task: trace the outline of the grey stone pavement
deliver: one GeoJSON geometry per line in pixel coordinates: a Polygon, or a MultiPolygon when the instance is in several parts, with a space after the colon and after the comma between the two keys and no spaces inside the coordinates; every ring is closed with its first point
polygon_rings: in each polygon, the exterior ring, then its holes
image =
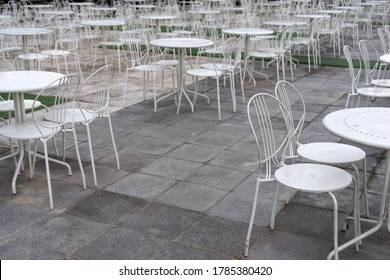
{"type": "MultiPolygon", "coordinates": [[[[200,99],[195,112],[191,113],[187,102],[183,101],[179,116],[172,100],[168,98],[161,102],[157,113],[153,113],[153,104],[151,100],[139,102],[139,98],[132,99],[132,91],[140,93],[139,79],[130,78],[130,89],[125,100],[122,95],[124,72],[116,76],[112,97],[113,111],[111,115],[122,169],[117,170],[106,119],[97,119],[92,126],[94,151],[97,167],[98,187],[93,186],[85,128],[79,126],[77,131],[88,187],[83,190],[72,140],[68,141],[67,155],[74,174],[69,177],[64,167],[50,164],[53,186],[54,210],[49,210],[44,163],[38,160],[35,178],[29,180],[27,169],[17,178],[17,194],[11,194],[11,181],[14,170],[12,160],[0,161],[0,259],[232,259],[243,259],[244,246],[251,210],[255,184],[257,163],[256,150],[246,116],[246,104],[241,103],[241,92],[237,91],[237,112],[233,114],[229,87],[222,88],[222,121],[218,121],[216,103],[215,84],[209,83],[210,106],[200,99]]],[[[280,201],[275,230],[271,232],[269,224],[274,189],[272,185],[265,185],[261,189],[248,259],[325,259],[332,248],[332,204],[327,196],[299,193],[295,194],[288,205],[280,201]]],[[[349,74],[346,68],[321,67],[308,74],[307,65],[299,65],[294,73],[294,85],[303,93],[307,106],[307,118],[301,139],[303,143],[314,141],[337,141],[322,127],[322,119],[326,114],[344,107],[349,84],[349,74]]],[[[385,228],[364,240],[360,252],[356,253],[352,247],[340,253],[340,259],[371,260],[390,259],[390,235],[385,228]]],[[[367,152],[369,177],[368,185],[371,215],[375,217],[378,212],[384,169],[384,151],[366,147],[361,147],[367,152]]],[[[258,76],[256,89],[247,81],[245,87],[246,101],[257,92],[273,92],[275,84],[275,67],[262,70],[271,76],[268,82],[258,76]]],[[[335,193],[340,205],[339,213],[340,223],[352,212],[352,189],[335,193]]],[[[339,233],[340,244],[348,240],[354,235],[351,228],[339,233]]],[[[390,100],[376,100],[372,106],[390,106],[390,100]]],[[[61,148],[61,137],[56,142],[61,148]]]]}

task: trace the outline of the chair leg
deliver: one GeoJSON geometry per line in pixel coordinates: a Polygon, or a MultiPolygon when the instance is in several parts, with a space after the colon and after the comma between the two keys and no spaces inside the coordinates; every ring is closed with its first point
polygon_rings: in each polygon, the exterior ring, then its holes
{"type": "Polygon", "coordinates": [[[48,156],[47,145],[46,141],[42,141],[43,143],[44,149],[44,153],[46,170],[47,184],[48,188],[49,198],[50,209],[53,209],[53,200],[52,195],[51,180],[49,164],[48,156]]]}
{"type": "Polygon", "coordinates": [[[219,82],[219,78],[216,79],[217,83],[217,94],[218,110],[218,118],[220,122],[221,120],[221,113],[220,98],[220,93],[219,82]]]}
{"type": "Polygon", "coordinates": [[[244,256],[246,256],[247,257],[249,252],[249,248],[251,233],[255,216],[257,205],[258,195],[260,183],[260,179],[258,178],[256,182],[256,186],[255,191],[253,203],[251,216],[248,229],[245,245],[245,249],[244,256]]]}
{"type": "Polygon", "coordinates": [[[334,256],[335,260],[338,260],[338,206],[336,198],[333,193],[329,192],[328,193],[331,197],[333,201],[334,207],[334,214],[333,218],[334,228],[333,232],[334,244],[334,256]]]}
{"type": "Polygon", "coordinates": [[[110,130],[112,143],[113,144],[114,152],[116,157],[117,165],[117,170],[120,170],[120,166],[118,153],[115,142],[112,126],[110,115],[107,116],[110,130]]]}
{"type": "Polygon", "coordinates": [[[84,170],[83,168],[81,159],[78,146],[78,142],[76,132],[77,131],[73,128],[72,130],[75,144],[76,153],[79,165],[81,176],[82,178],[83,188],[86,189],[86,182],[84,170]]]}
{"type": "Polygon", "coordinates": [[[280,185],[278,182],[277,185],[275,197],[271,214],[271,219],[270,226],[271,230],[274,230],[275,222],[276,211],[278,199],[279,195],[280,185]]]}
{"type": "Polygon", "coordinates": [[[96,170],[95,166],[94,159],[93,151],[91,138],[89,125],[87,124],[85,124],[87,130],[88,144],[89,144],[90,156],[92,168],[94,184],[95,187],[97,187],[97,181],[96,170]]]}

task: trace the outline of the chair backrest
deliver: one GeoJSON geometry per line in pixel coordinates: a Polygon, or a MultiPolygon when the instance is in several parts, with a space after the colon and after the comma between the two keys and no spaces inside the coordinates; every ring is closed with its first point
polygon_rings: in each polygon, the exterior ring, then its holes
{"type": "Polygon", "coordinates": [[[108,115],[108,109],[110,93],[110,87],[112,83],[113,77],[116,68],[112,65],[106,65],[97,70],[84,80],[78,92],[77,102],[83,114],[87,111],[88,116],[84,115],[85,120],[89,122],[98,117],[104,117],[108,115]]]}
{"type": "Polygon", "coordinates": [[[362,39],[359,43],[359,48],[363,62],[365,78],[365,82],[366,86],[371,84],[371,80],[374,79],[380,78],[381,72],[381,67],[379,59],[379,54],[375,46],[370,42],[368,40],[362,39]],[[372,67],[371,63],[371,59],[375,61],[375,63],[372,67]]]}
{"type": "Polygon", "coordinates": [[[254,136],[257,147],[259,163],[259,174],[262,179],[267,180],[272,180],[273,178],[274,170],[284,165],[284,160],[292,132],[291,119],[287,109],[276,97],[266,93],[258,93],[249,100],[247,107],[247,111],[249,123],[254,136]],[[278,133],[275,133],[277,128],[278,133]]]}
{"type": "Polygon", "coordinates": [[[34,100],[32,108],[32,118],[36,126],[41,133],[42,137],[41,140],[45,141],[51,138],[60,131],[62,126],[68,123],[72,122],[73,114],[69,114],[69,108],[74,108],[76,94],[78,90],[80,79],[78,75],[68,75],[54,81],[44,89],[40,91],[34,100]],[[39,112],[42,108],[36,105],[39,99],[44,96],[48,96],[53,97],[54,103],[50,108],[52,116],[52,121],[43,120],[43,115],[39,112]]]}
{"type": "Polygon", "coordinates": [[[358,53],[351,47],[347,45],[346,44],[343,48],[344,55],[347,60],[350,74],[350,89],[348,95],[347,101],[345,106],[347,109],[350,104],[349,103],[350,97],[358,95],[357,94],[356,89],[362,86],[361,78],[362,68],[362,62],[358,53]],[[354,61],[356,62],[357,66],[355,69],[354,65],[354,61]]]}
{"type": "Polygon", "coordinates": [[[277,83],[275,87],[275,94],[277,98],[286,108],[287,112],[290,115],[284,118],[291,117],[292,121],[293,130],[294,132],[291,136],[291,140],[289,148],[289,156],[292,157],[296,155],[295,148],[300,145],[299,140],[300,135],[304,125],[306,113],[306,109],[304,100],[302,95],[299,91],[294,85],[287,81],[282,80],[277,83]]]}
{"type": "Polygon", "coordinates": [[[382,54],[386,54],[389,50],[389,44],[387,35],[382,27],[377,29],[378,35],[379,37],[381,42],[382,54]]]}
{"type": "Polygon", "coordinates": [[[133,30],[123,31],[120,40],[124,44],[123,51],[128,67],[129,68],[133,68],[138,65],[142,64],[146,56],[146,52],[143,52],[141,48],[144,43],[146,39],[143,31],[133,30]]]}

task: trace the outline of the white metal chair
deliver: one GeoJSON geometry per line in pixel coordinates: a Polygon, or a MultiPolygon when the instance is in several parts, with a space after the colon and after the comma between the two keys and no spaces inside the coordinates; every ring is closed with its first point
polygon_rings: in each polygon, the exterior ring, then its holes
{"type": "MultiPolygon", "coordinates": [[[[48,94],[55,97],[55,103],[51,108],[53,119],[50,121],[42,119],[42,114],[37,111],[34,103],[32,107],[32,119],[17,123],[10,124],[0,128],[0,134],[15,141],[27,141],[27,152],[29,160],[30,172],[30,177],[32,178],[36,160],[36,157],[43,157],[45,161],[47,181],[49,196],[50,209],[53,209],[53,202],[49,161],[64,165],[68,170],[68,174],[71,175],[71,167],[65,162],[50,158],[49,159],[48,152],[47,142],[53,138],[56,134],[60,132],[63,125],[71,122],[73,115],[67,113],[67,109],[70,105],[72,109],[75,104],[75,98],[79,83],[79,77],[75,75],[70,75],[61,78],[53,82],[39,93],[35,99],[34,102],[40,97],[48,94]],[[43,144],[44,152],[44,156],[37,155],[37,144],[38,139],[43,144]],[[35,146],[32,160],[31,161],[30,141],[35,142],[35,146]]],[[[86,187],[84,173],[77,144],[77,139],[74,131],[76,151],[82,177],[84,190],[86,187]]],[[[24,149],[24,145],[21,145],[20,157],[17,164],[17,171],[21,166],[23,161],[24,149]]],[[[13,193],[16,193],[16,186],[13,186],[13,193]]]]}
{"type": "Polygon", "coordinates": [[[296,126],[293,121],[294,129],[294,133],[291,138],[290,157],[293,159],[298,156],[307,160],[313,162],[331,165],[346,166],[350,166],[355,172],[357,185],[359,185],[359,170],[356,164],[362,161],[363,173],[363,178],[362,187],[365,199],[365,206],[366,216],[369,217],[369,212],[367,188],[366,167],[366,153],[360,148],[350,145],[334,142],[317,142],[302,144],[299,139],[304,125],[306,113],[306,107],[304,99],[302,95],[296,87],[287,81],[279,81],[275,87],[275,93],[278,100],[282,102],[291,115],[297,123],[296,126]]]}
{"type": "MultiPolygon", "coordinates": [[[[70,128],[73,132],[74,126],[82,124],[86,127],[93,175],[94,185],[97,186],[97,181],[95,164],[94,159],[90,129],[90,124],[97,118],[107,118],[113,147],[116,159],[117,169],[120,170],[119,156],[116,147],[112,126],[111,120],[108,108],[109,104],[109,92],[115,69],[113,65],[108,65],[100,68],[90,75],[81,85],[77,95],[77,105],[73,108],[67,108],[67,115],[71,115],[72,119],[68,120],[71,124],[70,128]],[[92,92],[88,89],[92,84],[95,89],[92,92]]],[[[65,160],[65,132],[70,130],[66,128],[68,124],[67,122],[63,128],[63,156],[65,160]]],[[[45,119],[53,121],[55,117],[55,111],[50,111],[44,115],[45,119]]]]}
{"type": "MultiPolygon", "coordinates": [[[[232,98],[233,106],[233,112],[237,111],[236,110],[236,100],[234,80],[234,75],[235,67],[233,55],[234,49],[238,38],[233,37],[226,40],[223,44],[219,46],[222,56],[222,62],[214,62],[206,64],[203,64],[203,67],[190,69],[183,75],[183,85],[185,85],[185,78],[189,76],[195,78],[195,89],[193,90],[185,89],[185,90],[194,94],[193,99],[193,103],[195,107],[196,103],[197,97],[199,95],[205,96],[209,103],[209,98],[204,94],[200,94],[198,91],[198,84],[199,78],[205,78],[207,82],[207,78],[215,78],[217,85],[217,92],[218,114],[218,119],[221,120],[220,95],[220,83],[219,79],[226,75],[229,79],[232,98]]],[[[205,85],[205,92],[207,88],[207,83],[205,85]]],[[[180,106],[180,99],[179,104],[180,106]]]]}
{"type": "Polygon", "coordinates": [[[381,98],[390,97],[390,88],[384,87],[378,87],[370,85],[364,86],[367,81],[363,81],[362,72],[362,62],[358,53],[350,46],[346,45],[343,49],[346,58],[348,63],[349,68],[351,85],[347,98],[346,104],[345,108],[352,107],[358,107],[360,102],[360,97],[363,96],[367,98],[366,105],[373,99],[380,97],[381,98]],[[357,68],[354,67],[353,58],[358,64],[357,68]],[[354,103],[354,98],[357,97],[356,103],[354,103]]]}
{"type": "Polygon", "coordinates": [[[335,259],[338,259],[338,207],[337,200],[333,192],[345,189],[355,180],[349,173],[337,167],[320,164],[308,163],[304,163],[287,165],[284,160],[289,143],[294,132],[291,115],[283,104],[274,96],[264,93],[260,93],[253,96],[248,102],[247,111],[249,121],[257,146],[259,165],[259,175],[257,179],[252,211],[245,246],[245,257],[249,252],[250,238],[255,216],[257,201],[262,184],[266,184],[272,182],[276,182],[276,192],[271,217],[270,227],[272,231],[275,226],[276,207],[278,202],[279,190],[281,186],[297,191],[316,193],[328,193],[333,202],[333,243],[335,254],[335,259]],[[272,117],[279,114],[284,115],[284,122],[278,125],[278,130],[283,130],[284,136],[275,138],[272,117]]]}

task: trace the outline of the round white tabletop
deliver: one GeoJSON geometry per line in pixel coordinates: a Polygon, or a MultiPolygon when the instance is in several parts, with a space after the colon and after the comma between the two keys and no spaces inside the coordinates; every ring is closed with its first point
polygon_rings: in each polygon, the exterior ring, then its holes
{"type": "Polygon", "coordinates": [[[191,10],[189,11],[188,12],[188,13],[195,14],[218,14],[221,12],[218,10],[191,10]]]}
{"type": "Polygon", "coordinates": [[[0,92],[5,93],[13,93],[30,92],[39,91],[51,84],[54,80],[64,77],[64,75],[56,72],[38,71],[5,71],[0,73],[0,82],[1,86],[0,88],[0,92]]]}
{"type": "Polygon", "coordinates": [[[31,28],[23,27],[21,28],[14,28],[0,29],[0,34],[5,35],[20,35],[24,36],[35,35],[51,33],[52,31],[53,30],[42,28],[31,28]]]}
{"type": "Polygon", "coordinates": [[[87,7],[88,10],[99,11],[115,11],[118,9],[115,7],[94,7],[90,6],[92,7],[87,7]]]}
{"type": "Polygon", "coordinates": [[[6,15],[0,14],[0,20],[5,20],[10,19],[13,17],[10,15],[6,15]]]}
{"type": "Polygon", "coordinates": [[[300,26],[303,25],[307,25],[307,23],[305,22],[299,21],[281,20],[277,20],[273,21],[266,21],[262,23],[269,26],[290,26],[295,24],[300,26]]]}
{"type": "Polygon", "coordinates": [[[225,29],[221,32],[228,34],[235,35],[243,35],[245,34],[251,36],[270,35],[274,33],[275,32],[269,29],[255,28],[233,28],[231,29],[225,29]]]}
{"type": "Polygon", "coordinates": [[[73,11],[67,10],[41,10],[43,11],[38,11],[39,14],[48,15],[73,15],[74,13],[73,11]]]}
{"type": "Polygon", "coordinates": [[[382,62],[389,64],[390,64],[390,54],[386,54],[381,56],[380,56],[379,60],[382,62]]]}
{"type": "Polygon", "coordinates": [[[142,19],[159,20],[165,20],[176,19],[177,17],[178,16],[170,15],[144,15],[146,16],[141,16],[138,18],[142,19]]]}
{"type": "Polygon", "coordinates": [[[163,38],[165,39],[160,39],[152,40],[150,43],[153,45],[161,47],[176,48],[190,48],[205,47],[210,46],[214,44],[213,41],[205,39],[193,38],[163,38]]]}
{"type": "Polygon", "coordinates": [[[124,20],[112,19],[101,19],[99,20],[89,20],[81,21],[80,24],[83,25],[91,26],[104,27],[117,26],[126,24],[124,20]]]}
{"type": "Polygon", "coordinates": [[[335,135],[342,138],[371,147],[378,148],[386,150],[390,150],[390,108],[372,107],[363,107],[359,108],[353,108],[336,111],[329,114],[324,117],[323,122],[324,127],[330,132],[335,135]]]}
{"type": "Polygon", "coordinates": [[[311,19],[324,18],[328,18],[332,17],[328,14],[298,14],[293,17],[300,18],[311,19]]]}

